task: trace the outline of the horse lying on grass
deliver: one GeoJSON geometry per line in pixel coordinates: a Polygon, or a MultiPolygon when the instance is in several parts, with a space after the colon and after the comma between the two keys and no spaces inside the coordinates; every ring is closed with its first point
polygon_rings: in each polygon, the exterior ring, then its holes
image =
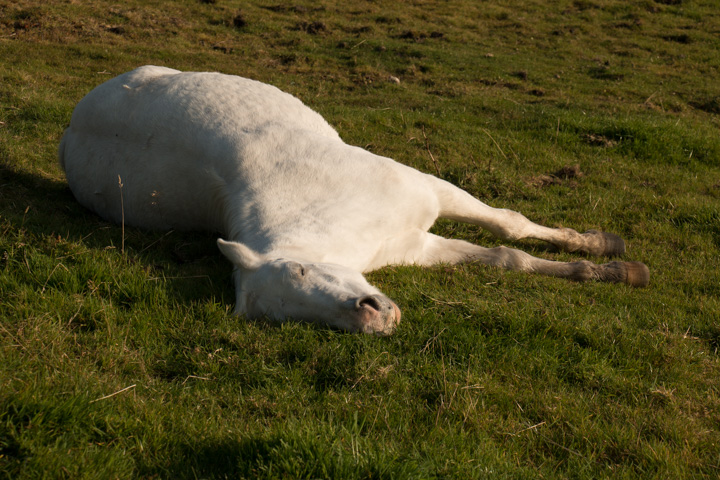
{"type": "Polygon", "coordinates": [[[517,212],[488,206],[452,184],[344,142],[325,120],[293,96],[258,81],[214,73],[185,73],[162,67],[144,66],[100,85],[79,102],[60,144],[59,156],[72,192],[82,205],[111,221],[151,229],[207,230],[220,233],[228,240],[218,239],[219,250],[235,265],[236,313],[251,317],[290,318],[320,322],[349,331],[390,334],[401,318],[399,307],[364,279],[362,273],[393,264],[431,265],[473,262],[582,281],[594,280],[644,286],[649,283],[649,271],[643,263],[615,261],[599,265],[588,261],[566,262],[548,261],[508,247],[486,248],[456,239],[442,238],[427,231],[439,217],[478,225],[504,240],[541,239],[569,252],[614,256],[624,254],[624,241],[614,234],[591,231],[581,234],[569,228],[554,229],[535,224],[517,212]],[[122,178],[122,202],[117,179],[122,178]]]}

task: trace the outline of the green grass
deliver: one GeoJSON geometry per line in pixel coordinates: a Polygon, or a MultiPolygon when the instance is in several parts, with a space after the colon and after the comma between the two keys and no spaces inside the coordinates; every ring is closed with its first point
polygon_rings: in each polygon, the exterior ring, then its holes
{"type": "MultiPolygon", "coordinates": [[[[716,478],[720,473],[720,199],[720,15],[714,2],[687,0],[616,0],[536,1],[285,2],[218,0],[53,2],[0,0],[0,478],[716,478]],[[125,230],[124,248],[121,228],[101,221],[75,203],[56,161],[56,148],[74,106],[93,86],[142,64],[224,72],[260,79],[294,94],[329,119],[345,140],[451,181],[492,205],[515,209],[546,225],[613,231],[627,239],[627,259],[646,262],[652,273],[648,289],[602,284],[579,284],[474,265],[430,268],[392,267],[371,274],[369,279],[401,306],[404,320],[393,337],[383,338],[346,334],[309,325],[251,322],[232,316],[231,266],[217,253],[212,234],[125,230]],[[564,179],[551,174],[577,164],[583,175],[564,179]]],[[[434,228],[438,233],[492,246],[498,241],[474,227],[441,220],[434,228]]],[[[517,246],[548,259],[576,259],[531,241],[517,246]]]]}

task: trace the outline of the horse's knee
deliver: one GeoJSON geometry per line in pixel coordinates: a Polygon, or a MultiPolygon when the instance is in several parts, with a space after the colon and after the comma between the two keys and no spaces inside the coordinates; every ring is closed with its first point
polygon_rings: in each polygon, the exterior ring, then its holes
{"type": "Polygon", "coordinates": [[[504,246],[499,246],[491,249],[493,257],[493,263],[495,266],[507,269],[523,271],[532,271],[532,257],[527,253],[511,248],[504,246]]]}
{"type": "Polygon", "coordinates": [[[495,236],[504,240],[514,241],[527,237],[527,228],[531,223],[525,216],[518,212],[507,209],[502,209],[501,211],[502,221],[495,222],[487,227],[495,236]]]}

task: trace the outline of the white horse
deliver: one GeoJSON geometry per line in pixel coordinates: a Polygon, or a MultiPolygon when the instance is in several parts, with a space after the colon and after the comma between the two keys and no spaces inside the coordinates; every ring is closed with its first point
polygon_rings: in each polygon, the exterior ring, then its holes
{"type": "Polygon", "coordinates": [[[581,234],[568,228],[557,229],[536,225],[517,212],[488,206],[449,183],[363,149],[345,144],[326,120],[296,99],[272,86],[239,77],[212,73],[184,73],[163,67],[145,66],[124,74],[97,87],[79,102],[60,144],[59,156],[72,192],[82,205],[111,221],[151,229],[207,230],[221,233],[227,240],[218,239],[219,250],[235,265],[236,313],[282,320],[286,318],[320,322],[349,331],[390,334],[400,320],[399,307],[366,281],[362,273],[393,264],[434,265],[476,261],[494,266],[572,279],[622,282],[636,286],[647,286],[650,272],[643,263],[616,261],[600,265],[585,261],[567,263],[544,260],[508,247],[486,248],[460,240],[443,238],[427,232],[438,217],[477,224],[504,240],[531,238],[547,241],[566,251],[611,256],[623,254],[624,242],[616,235],[594,231],[581,234]]]}

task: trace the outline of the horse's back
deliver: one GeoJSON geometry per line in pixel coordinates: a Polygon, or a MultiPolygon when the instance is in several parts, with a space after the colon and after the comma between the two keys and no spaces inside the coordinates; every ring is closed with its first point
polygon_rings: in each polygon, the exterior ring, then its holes
{"type": "Polygon", "coordinates": [[[172,228],[222,230],[228,182],[233,183],[234,193],[243,188],[242,178],[268,166],[252,164],[267,161],[252,153],[267,147],[258,145],[269,131],[299,129],[329,140],[341,140],[333,128],[320,116],[294,97],[272,86],[244,78],[214,73],[181,72],[163,67],[145,66],[119,76],[97,87],[78,103],[61,143],[59,156],[71,189],[79,202],[108,220],[154,229],[172,228]]]}

